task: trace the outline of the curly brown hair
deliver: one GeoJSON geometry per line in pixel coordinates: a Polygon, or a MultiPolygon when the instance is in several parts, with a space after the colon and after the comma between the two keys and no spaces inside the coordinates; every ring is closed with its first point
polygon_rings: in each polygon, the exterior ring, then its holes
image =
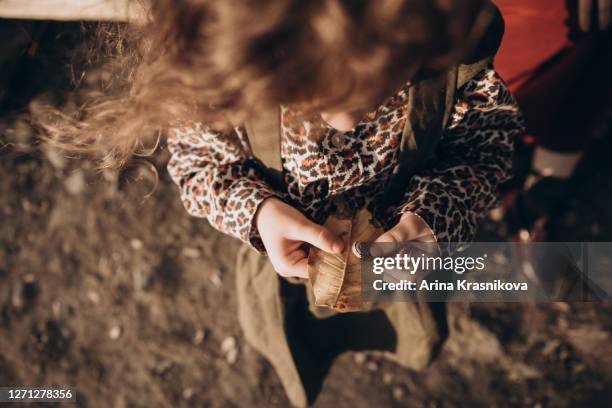
{"type": "Polygon", "coordinates": [[[201,121],[215,128],[242,123],[261,109],[280,105],[295,106],[304,111],[334,111],[381,101],[422,67],[443,68],[456,62],[464,49],[466,32],[485,0],[152,0],[145,23],[118,25],[102,24],[99,29],[108,53],[107,69],[112,72],[113,86],[101,95],[85,104],[75,118],[38,108],[40,122],[50,139],[63,146],[76,150],[102,153],[106,163],[121,164],[152,137],[167,128],[186,121],[201,121]]]}

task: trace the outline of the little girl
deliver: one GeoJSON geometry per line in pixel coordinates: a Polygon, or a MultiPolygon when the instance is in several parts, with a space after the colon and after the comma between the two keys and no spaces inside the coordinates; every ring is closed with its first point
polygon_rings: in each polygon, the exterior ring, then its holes
{"type": "Polygon", "coordinates": [[[292,278],[306,278],[307,246],[335,253],[343,251],[343,241],[320,224],[337,211],[338,199],[351,209],[368,208],[385,230],[377,242],[436,241],[441,244],[470,241],[483,217],[497,202],[497,186],[510,177],[514,138],[523,131],[517,105],[490,63],[503,33],[503,23],[488,0],[427,0],[301,1],[297,0],[235,1],[153,0],[151,23],[141,31],[145,46],[128,95],[93,106],[94,125],[80,126],[81,133],[94,134],[91,129],[113,127],[113,138],[90,137],[111,147],[115,158],[127,157],[139,144],[135,136],[160,124],[181,122],[169,133],[168,146],[172,156],[167,169],[179,187],[182,200],[190,215],[206,218],[214,227],[245,242],[236,271],[240,322],[248,342],[273,364],[292,404],[303,407],[314,400],[333,357],[345,349],[381,350],[406,367],[423,368],[439,347],[446,334],[443,305],[399,302],[363,313],[336,314],[313,306],[302,280],[292,278]],[[274,111],[279,125],[259,134],[249,134],[249,121],[274,111]]]}

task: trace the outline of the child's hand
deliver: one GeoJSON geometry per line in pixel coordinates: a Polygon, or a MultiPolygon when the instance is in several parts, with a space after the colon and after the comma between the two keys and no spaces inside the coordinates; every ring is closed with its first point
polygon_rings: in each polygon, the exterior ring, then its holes
{"type": "MultiPolygon", "coordinates": [[[[392,255],[401,243],[410,242],[435,243],[437,241],[431,229],[422,218],[412,213],[408,212],[403,214],[396,226],[379,236],[373,243],[389,243],[388,245],[371,247],[371,256],[387,256],[392,255]]],[[[427,244],[424,248],[434,249],[436,245],[427,244]]]]}
{"type": "Polygon", "coordinates": [[[275,269],[281,276],[292,277],[308,278],[307,267],[307,253],[304,247],[306,243],[328,252],[341,253],[344,248],[343,241],[326,228],[307,219],[300,211],[276,198],[267,198],[259,207],[255,221],[260,235],[271,262],[275,269]]]}

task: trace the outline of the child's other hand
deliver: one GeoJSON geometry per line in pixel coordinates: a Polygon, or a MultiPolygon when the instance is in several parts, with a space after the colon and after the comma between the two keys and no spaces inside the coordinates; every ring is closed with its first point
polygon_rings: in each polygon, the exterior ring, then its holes
{"type": "Polygon", "coordinates": [[[381,246],[373,246],[370,251],[372,256],[388,256],[393,255],[400,246],[401,243],[410,242],[432,243],[424,245],[422,249],[426,250],[429,249],[437,251],[436,239],[429,225],[420,217],[412,213],[408,212],[403,214],[397,225],[384,233],[377,238],[373,243],[388,243],[387,245],[381,246]]]}
{"type": "Polygon", "coordinates": [[[309,244],[328,252],[341,253],[344,248],[344,243],[328,229],[309,220],[300,211],[276,198],[268,198],[260,204],[255,221],[262,240],[272,264],[279,275],[286,277],[298,277],[308,279],[307,266],[307,252],[303,244],[309,244]]]}

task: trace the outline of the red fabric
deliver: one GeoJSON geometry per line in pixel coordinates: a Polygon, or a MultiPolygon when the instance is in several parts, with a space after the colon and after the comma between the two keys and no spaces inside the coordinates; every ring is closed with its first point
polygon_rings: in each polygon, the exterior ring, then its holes
{"type": "Polygon", "coordinates": [[[576,16],[567,10],[575,11],[575,2],[563,0],[496,0],[506,23],[505,35],[495,62],[496,69],[508,84],[525,116],[527,131],[537,145],[561,152],[573,152],[582,150],[587,146],[601,121],[610,96],[610,73],[612,57],[608,39],[602,35],[583,35],[576,41],[570,41],[570,26],[574,27],[576,16]]]}
{"type": "Polygon", "coordinates": [[[568,29],[566,22],[569,16],[565,4],[565,0],[497,0],[496,3],[505,19],[505,34],[499,51],[496,57],[496,69],[511,87],[511,91],[515,91],[528,76],[524,75],[522,81],[516,81],[520,74],[525,74],[535,69],[559,51],[568,44],[568,29]]]}

